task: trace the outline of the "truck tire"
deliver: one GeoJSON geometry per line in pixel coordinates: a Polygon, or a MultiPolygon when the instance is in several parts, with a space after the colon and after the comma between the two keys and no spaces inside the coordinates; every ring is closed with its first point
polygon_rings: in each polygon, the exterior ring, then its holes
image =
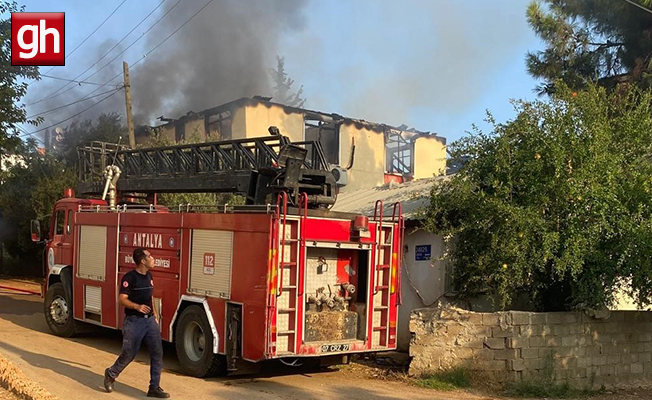
{"type": "Polygon", "coordinates": [[[44,305],[44,312],[46,321],[49,328],[55,335],[63,337],[70,337],[74,335],[76,326],[73,315],[72,300],[61,283],[55,283],[48,288],[45,298],[44,305]]]}
{"type": "Polygon", "coordinates": [[[175,335],[175,346],[177,355],[182,371],[189,376],[202,377],[221,375],[226,375],[226,360],[224,355],[214,354],[212,350],[214,338],[207,316],[202,308],[195,306],[190,306],[183,311],[178,322],[175,335]]]}

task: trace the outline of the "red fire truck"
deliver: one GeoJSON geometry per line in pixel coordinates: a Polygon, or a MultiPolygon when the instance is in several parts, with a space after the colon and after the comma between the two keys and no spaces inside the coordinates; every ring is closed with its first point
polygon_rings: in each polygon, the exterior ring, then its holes
{"type": "MultiPolygon", "coordinates": [[[[76,198],[70,189],[54,206],[46,247],[47,269],[44,311],[50,330],[59,336],[72,336],[81,322],[120,330],[124,313],[118,303],[118,285],[123,275],[134,267],[132,251],[139,246],[149,249],[156,259],[154,278],[154,304],[161,318],[162,339],[173,342],[183,371],[192,376],[230,373],[247,364],[268,359],[330,358],[395,349],[403,228],[400,203],[385,207],[378,201],[373,217],[328,211],[338,191],[318,142],[291,143],[281,136],[259,138],[133,150],[96,142],[80,149],[80,183],[77,190],[89,198],[76,198]],[[235,192],[247,198],[246,205],[182,205],[173,209],[156,204],[156,192],[235,192]],[[147,205],[133,201],[138,195],[150,201],[147,205]]],[[[33,240],[40,240],[40,224],[34,221],[33,240]]]]}

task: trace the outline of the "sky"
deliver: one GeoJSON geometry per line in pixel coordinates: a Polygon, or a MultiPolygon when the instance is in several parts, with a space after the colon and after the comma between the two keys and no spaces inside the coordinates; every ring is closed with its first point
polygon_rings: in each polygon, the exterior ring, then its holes
{"type": "Polygon", "coordinates": [[[66,12],[66,50],[68,54],[114,11],[113,15],[73,53],[68,55],[65,66],[40,68],[52,76],[109,85],[71,84],[45,77],[39,82],[29,82],[28,93],[23,101],[30,116],[75,102],[92,92],[95,97],[44,115],[45,120],[39,127],[23,126],[30,133],[48,126],[63,126],[77,119],[95,118],[102,112],[115,111],[124,115],[124,95],[122,91],[110,92],[121,84],[122,60],[130,64],[134,117],[137,124],[157,125],[157,116],[178,117],[190,110],[198,111],[246,96],[274,94],[269,79],[269,69],[275,67],[277,54],[285,58],[286,70],[297,88],[303,86],[306,108],[398,126],[402,124],[445,137],[449,143],[460,138],[475,124],[484,127],[485,110],[491,111],[497,121],[503,122],[515,116],[509,99],[536,99],[534,89],[538,82],[526,73],[525,53],[542,49],[543,45],[528,26],[525,14],[528,0],[465,1],[447,0],[328,0],[162,0],[93,1],[71,0],[63,1],[29,0],[26,11],[36,12],[57,11],[66,12]]]}

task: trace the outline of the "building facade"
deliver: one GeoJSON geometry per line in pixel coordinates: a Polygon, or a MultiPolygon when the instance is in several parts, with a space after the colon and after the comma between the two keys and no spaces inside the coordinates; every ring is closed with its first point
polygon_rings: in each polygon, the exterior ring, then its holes
{"type": "Polygon", "coordinates": [[[177,119],[160,118],[164,124],[149,129],[137,136],[137,142],[146,143],[151,133],[169,142],[194,141],[215,141],[251,138],[269,135],[268,128],[274,126],[293,142],[316,141],[320,143],[327,160],[333,168],[339,167],[341,192],[376,186],[390,181],[405,182],[417,179],[443,175],[446,167],[446,139],[430,133],[345,117],[339,115],[286,106],[271,102],[264,98],[243,98],[199,112],[190,112],[177,119]]]}

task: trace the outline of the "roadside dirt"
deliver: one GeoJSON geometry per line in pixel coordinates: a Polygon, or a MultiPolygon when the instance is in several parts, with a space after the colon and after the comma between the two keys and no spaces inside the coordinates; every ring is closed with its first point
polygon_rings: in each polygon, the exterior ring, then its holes
{"type": "Polygon", "coordinates": [[[634,389],[632,390],[624,390],[613,393],[609,392],[589,398],[591,400],[647,400],[652,399],[652,389],[634,389]]]}
{"type": "MultiPolygon", "coordinates": [[[[268,373],[236,377],[201,379],[186,377],[179,373],[173,346],[165,347],[164,387],[176,398],[191,398],[195,400],[214,399],[234,400],[244,398],[255,400],[315,400],[331,398],[377,398],[385,400],[405,398],[431,400],[504,400],[508,398],[501,395],[473,390],[442,392],[416,387],[399,362],[385,356],[357,361],[348,365],[319,370],[297,369],[272,364],[268,373]]],[[[43,317],[42,299],[32,295],[21,295],[0,290],[0,352],[37,385],[64,400],[85,400],[105,395],[101,385],[103,369],[114,361],[120,349],[121,340],[118,332],[103,331],[70,339],[57,338],[49,333],[43,317]]],[[[115,400],[143,398],[149,372],[148,356],[144,351],[121,377],[116,390],[110,397],[115,400]]],[[[652,389],[637,389],[596,395],[585,400],[652,400],[652,389]]],[[[18,398],[0,387],[0,400],[15,400],[18,398]]],[[[31,282],[17,282],[27,288],[39,287],[31,282]]],[[[0,287],[5,281],[15,285],[16,281],[0,280],[0,287]]]]}
{"type": "Polygon", "coordinates": [[[0,276],[0,293],[19,294],[26,293],[22,291],[28,291],[37,293],[41,293],[41,287],[42,279],[30,278],[12,278],[4,276],[0,276]],[[16,289],[18,290],[11,290],[16,289]]]}
{"type": "MultiPolygon", "coordinates": [[[[348,365],[337,367],[333,367],[341,373],[351,379],[356,378],[379,382],[377,381],[394,382],[398,382],[410,387],[414,385],[414,379],[407,375],[407,366],[393,363],[387,358],[382,358],[376,361],[373,357],[369,359],[356,360],[348,365]]],[[[652,388],[638,388],[640,389],[616,390],[610,390],[603,393],[597,394],[580,398],[584,400],[652,400],[652,388]]],[[[432,391],[433,395],[452,399],[467,400],[473,399],[486,400],[507,400],[512,398],[494,392],[475,389],[461,390],[448,392],[432,391]]],[[[521,398],[518,400],[563,400],[561,399],[547,397],[545,398],[537,398],[527,399],[521,398]]]]}

